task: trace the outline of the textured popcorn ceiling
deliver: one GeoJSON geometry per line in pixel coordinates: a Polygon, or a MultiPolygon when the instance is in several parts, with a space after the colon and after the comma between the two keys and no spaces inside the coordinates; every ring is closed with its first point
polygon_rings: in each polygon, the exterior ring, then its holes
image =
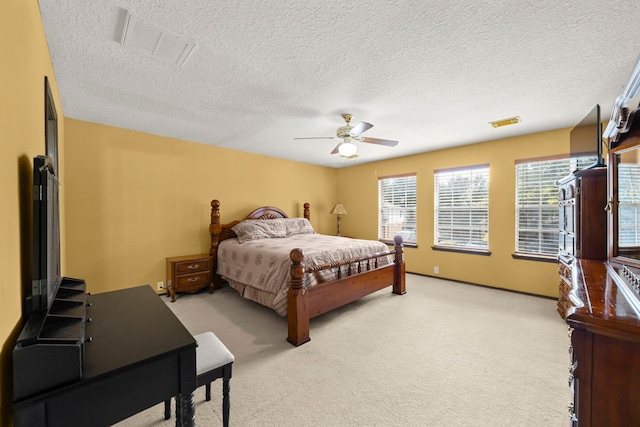
{"type": "Polygon", "coordinates": [[[396,148],[359,143],[357,164],[478,142],[573,126],[599,102],[606,117],[626,84],[640,54],[640,38],[636,34],[640,17],[640,6],[631,1],[556,0],[428,1],[216,0],[38,0],[65,117],[326,166],[343,167],[354,163],[329,154],[339,140],[293,140],[297,137],[334,136],[336,128],[344,124],[340,113],[352,113],[352,125],[362,120],[375,124],[364,136],[400,140],[396,148]],[[120,39],[127,11],[147,22],[196,43],[196,47],[181,68],[121,46],[120,39]],[[487,122],[520,115],[520,124],[494,129],[487,122]]]}

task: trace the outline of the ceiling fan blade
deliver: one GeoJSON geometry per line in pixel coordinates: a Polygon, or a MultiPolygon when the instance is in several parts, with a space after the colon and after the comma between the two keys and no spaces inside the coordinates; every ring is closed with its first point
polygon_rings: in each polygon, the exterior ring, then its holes
{"type": "Polygon", "coordinates": [[[341,141],[333,150],[330,154],[335,154],[339,153],[339,148],[342,143],[341,141]]]}
{"type": "Polygon", "coordinates": [[[360,138],[360,141],[363,142],[376,144],[388,146],[392,147],[398,145],[399,141],[382,139],[374,138],[362,137],[364,138],[360,138]]]}
{"type": "Polygon", "coordinates": [[[354,126],[349,133],[350,133],[351,136],[356,136],[356,137],[363,133],[372,127],[373,127],[373,125],[369,123],[361,121],[361,122],[354,126]]]}
{"type": "Polygon", "coordinates": [[[318,139],[333,139],[336,137],[295,137],[294,140],[301,140],[318,139]]]}

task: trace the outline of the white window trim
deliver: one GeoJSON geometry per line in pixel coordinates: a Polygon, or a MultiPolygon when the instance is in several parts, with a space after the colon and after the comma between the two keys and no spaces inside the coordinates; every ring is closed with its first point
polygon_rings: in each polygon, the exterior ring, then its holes
{"type": "Polygon", "coordinates": [[[390,243],[394,241],[395,235],[400,234],[403,238],[403,243],[410,245],[417,245],[417,194],[416,190],[417,182],[417,173],[388,176],[378,178],[378,239],[383,242],[390,243]],[[395,194],[388,194],[383,198],[384,186],[389,185],[398,180],[404,183],[404,195],[401,190],[397,199],[394,198],[395,194]]]}
{"type": "Polygon", "coordinates": [[[515,254],[524,257],[538,257],[556,259],[558,249],[559,223],[559,210],[556,181],[568,176],[573,171],[591,165],[596,161],[596,156],[586,156],[572,159],[568,156],[539,158],[517,160],[515,166],[516,181],[515,186],[515,231],[514,238],[515,254]],[[539,212],[538,224],[528,218],[528,227],[520,227],[524,209],[539,212]],[[528,166],[536,170],[531,175],[536,182],[522,183],[521,179],[525,171],[518,171],[528,166]],[[527,242],[520,239],[525,231],[537,241],[529,241],[527,249],[527,242]],[[525,191],[532,192],[538,192],[526,200],[521,195],[525,191]],[[545,171],[541,170],[545,163],[549,164],[545,171]],[[548,222],[543,220],[544,215],[548,215],[548,222]],[[538,203],[533,203],[536,196],[538,197],[538,203]],[[531,250],[532,246],[537,246],[537,250],[531,250]],[[522,188],[525,184],[530,188],[522,188]],[[545,235],[550,237],[545,239],[545,235]],[[537,190],[533,187],[538,186],[537,190]]]}
{"type": "Polygon", "coordinates": [[[484,164],[459,168],[438,170],[434,171],[434,249],[488,253],[489,241],[489,164],[484,164]],[[470,179],[468,187],[457,188],[450,194],[451,198],[449,207],[444,205],[444,197],[441,193],[448,181],[454,178],[465,178],[470,179]],[[482,192],[470,192],[473,182],[479,178],[484,178],[486,183],[482,192]],[[473,234],[480,237],[477,239],[472,239],[473,234]]]}

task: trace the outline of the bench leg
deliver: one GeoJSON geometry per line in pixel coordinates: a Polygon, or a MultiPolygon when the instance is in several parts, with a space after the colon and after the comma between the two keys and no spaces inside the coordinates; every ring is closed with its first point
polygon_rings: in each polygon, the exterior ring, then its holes
{"type": "Polygon", "coordinates": [[[170,400],[165,400],[164,405],[164,411],[165,409],[164,416],[165,418],[163,419],[167,420],[170,419],[171,415],[171,400],[169,399],[170,400]]]}
{"type": "Polygon", "coordinates": [[[223,427],[229,427],[230,400],[229,396],[230,386],[230,380],[226,375],[223,379],[223,427]]]}
{"type": "Polygon", "coordinates": [[[205,399],[206,401],[210,401],[211,399],[211,383],[207,383],[206,385],[205,383],[205,399]]]}
{"type": "Polygon", "coordinates": [[[175,426],[178,427],[182,427],[181,416],[180,395],[176,396],[175,397],[176,410],[175,408],[176,415],[176,419],[175,426]]]}

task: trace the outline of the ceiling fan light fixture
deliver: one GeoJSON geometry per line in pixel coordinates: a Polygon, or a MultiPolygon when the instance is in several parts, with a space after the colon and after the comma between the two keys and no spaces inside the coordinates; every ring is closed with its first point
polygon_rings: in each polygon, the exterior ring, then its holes
{"type": "Polygon", "coordinates": [[[519,116],[516,116],[504,119],[490,122],[489,123],[492,127],[496,128],[500,127],[519,123],[521,121],[519,116]]]}
{"type": "Polygon", "coordinates": [[[349,157],[354,155],[356,153],[357,149],[356,145],[351,142],[345,142],[340,145],[338,150],[340,155],[345,157],[349,157]]]}

